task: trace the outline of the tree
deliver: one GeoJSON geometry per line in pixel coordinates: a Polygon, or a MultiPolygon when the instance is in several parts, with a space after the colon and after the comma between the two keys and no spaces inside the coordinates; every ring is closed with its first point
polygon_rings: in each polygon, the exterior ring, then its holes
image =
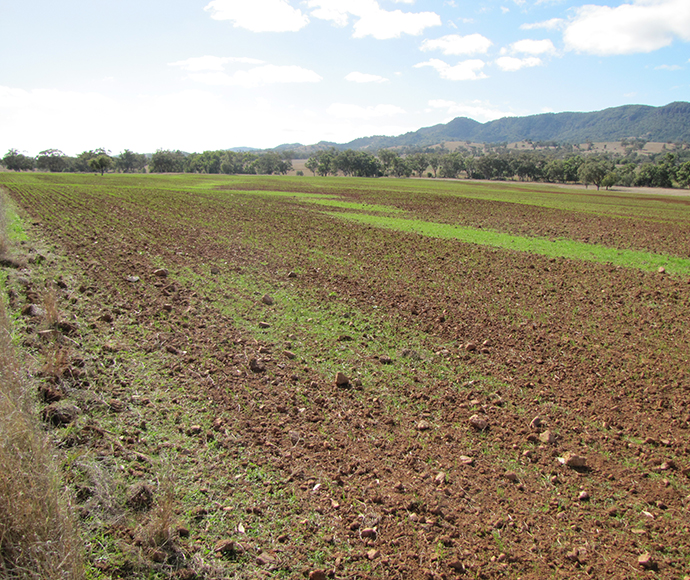
{"type": "Polygon", "coordinates": [[[68,166],[68,158],[63,152],[57,149],[49,149],[39,152],[37,159],[37,166],[39,170],[47,170],[51,172],[61,172],[66,170],[68,166]]]}
{"type": "Polygon", "coordinates": [[[179,150],[174,151],[158,149],[153,155],[151,159],[150,171],[153,173],[164,173],[183,172],[185,164],[185,155],[179,150]]]}
{"type": "Polygon", "coordinates": [[[394,166],[396,158],[399,158],[399,154],[397,152],[387,149],[382,149],[378,151],[378,157],[382,165],[383,173],[388,174],[394,166]]]}
{"type": "Polygon", "coordinates": [[[423,177],[423,173],[426,171],[429,166],[429,161],[427,155],[423,153],[414,153],[408,157],[408,162],[413,170],[417,173],[418,177],[423,177]]]}
{"type": "Polygon", "coordinates": [[[427,154],[427,158],[428,164],[431,168],[435,179],[437,176],[437,172],[441,164],[442,155],[442,151],[437,150],[427,154]]]}
{"type": "Polygon", "coordinates": [[[143,154],[137,154],[126,148],[120,155],[115,158],[115,166],[117,170],[127,173],[143,169],[146,165],[146,156],[143,154]]]}
{"type": "Polygon", "coordinates": [[[21,153],[15,149],[10,149],[3,158],[3,163],[8,170],[15,171],[33,170],[35,165],[34,159],[21,153]]]}
{"type": "Polygon", "coordinates": [[[605,161],[594,158],[588,158],[581,166],[578,173],[581,182],[586,186],[591,183],[595,185],[599,191],[605,177],[611,170],[611,164],[605,161]]]}
{"type": "Polygon", "coordinates": [[[690,187],[690,160],[680,165],[677,171],[676,176],[678,183],[681,187],[690,187]]]}
{"type": "Polygon", "coordinates": [[[93,158],[89,160],[89,166],[96,172],[100,171],[102,177],[104,172],[112,166],[113,162],[112,158],[108,155],[102,154],[97,157],[93,158]]]}
{"type": "Polygon", "coordinates": [[[464,169],[465,165],[464,160],[461,154],[457,152],[450,152],[443,155],[440,159],[440,176],[446,178],[457,178],[460,172],[464,169]]]}

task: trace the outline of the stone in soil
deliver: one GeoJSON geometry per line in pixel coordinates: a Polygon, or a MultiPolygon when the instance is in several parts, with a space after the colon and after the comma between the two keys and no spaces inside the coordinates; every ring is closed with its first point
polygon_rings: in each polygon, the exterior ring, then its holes
{"type": "Polygon", "coordinates": [[[42,416],[45,421],[57,427],[63,427],[73,422],[80,415],[80,409],[74,405],[65,405],[54,403],[45,408],[42,413],[42,416]]]}
{"type": "Polygon", "coordinates": [[[218,541],[215,545],[213,551],[218,554],[222,554],[227,555],[233,554],[238,551],[238,544],[231,540],[227,539],[223,539],[218,541]]]}
{"type": "Polygon", "coordinates": [[[157,277],[164,278],[168,276],[169,274],[168,270],[163,268],[158,269],[154,270],[153,274],[157,277]]]}
{"type": "Polygon", "coordinates": [[[545,431],[539,435],[539,440],[543,443],[547,444],[551,444],[555,442],[556,438],[552,431],[548,430],[545,431]]]}
{"type": "Polygon", "coordinates": [[[470,425],[476,430],[483,431],[487,429],[489,425],[488,421],[480,415],[472,415],[469,420],[470,425]]]}
{"type": "Polygon", "coordinates": [[[132,485],[128,490],[126,504],[131,508],[135,510],[141,511],[150,509],[153,505],[154,493],[152,487],[146,483],[142,482],[139,482],[132,485]]]}
{"type": "Polygon", "coordinates": [[[650,553],[646,552],[638,557],[638,565],[647,570],[656,568],[656,564],[653,559],[650,553]]]}
{"type": "Polygon", "coordinates": [[[260,363],[256,358],[252,358],[249,362],[249,367],[252,372],[256,373],[260,373],[265,371],[265,366],[260,363]]]}
{"type": "Polygon", "coordinates": [[[274,304],[275,302],[273,298],[273,297],[268,294],[265,294],[262,298],[261,300],[263,304],[270,306],[274,304]]]}
{"type": "Polygon", "coordinates": [[[336,385],[341,387],[346,386],[350,383],[349,379],[343,372],[339,371],[336,375],[335,381],[336,385]]]}
{"type": "Polygon", "coordinates": [[[314,570],[309,573],[309,580],[327,580],[327,576],[325,571],[323,570],[314,570]]]}
{"type": "Polygon", "coordinates": [[[568,467],[575,468],[585,468],[587,464],[586,458],[582,456],[569,452],[562,457],[557,460],[568,467]]]}

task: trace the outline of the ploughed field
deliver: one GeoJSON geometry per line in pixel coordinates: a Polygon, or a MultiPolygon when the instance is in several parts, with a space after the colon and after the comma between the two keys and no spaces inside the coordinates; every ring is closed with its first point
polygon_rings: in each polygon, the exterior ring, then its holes
{"type": "Polygon", "coordinates": [[[520,184],[333,178],[0,174],[0,182],[24,219],[29,270],[9,270],[6,286],[19,318],[18,341],[42,366],[40,391],[51,406],[72,405],[77,411],[50,431],[64,456],[64,477],[73,490],[93,577],[260,578],[685,578],[690,569],[690,199],[520,184]],[[62,330],[47,334],[39,309],[26,308],[47,280],[54,283],[62,330]]]}

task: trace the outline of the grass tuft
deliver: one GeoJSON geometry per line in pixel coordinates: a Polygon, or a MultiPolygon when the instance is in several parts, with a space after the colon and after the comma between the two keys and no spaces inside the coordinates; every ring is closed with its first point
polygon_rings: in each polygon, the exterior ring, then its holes
{"type": "Polygon", "coordinates": [[[11,344],[10,328],[4,302],[0,299],[0,577],[8,579],[34,579],[48,580],[84,578],[80,541],[71,521],[69,501],[62,488],[57,467],[53,463],[51,449],[45,435],[40,431],[11,344]]]}

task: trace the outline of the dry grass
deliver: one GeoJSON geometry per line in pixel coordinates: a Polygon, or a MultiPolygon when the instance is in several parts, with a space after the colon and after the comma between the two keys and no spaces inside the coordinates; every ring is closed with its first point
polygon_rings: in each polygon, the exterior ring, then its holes
{"type": "Polygon", "coordinates": [[[45,313],[45,321],[49,328],[56,326],[60,321],[60,319],[57,301],[57,296],[55,288],[52,282],[47,282],[46,287],[43,293],[43,301],[45,313]]]}
{"type": "Polygon", "coordinates": [[[7,208],[5,194],[1,189],[0,191],[0,256],[4,256],[9,251],[9,241],[7,208]]]}
{"type": "Polygon", "coordinates": [[[0,577],[8,579],[35,579],[47,580],[84,578],[80,541],[71,521],[67,497],[62,488],[57,467],[54,463],[50,446],[38,427],[30,398],[27,394],[11,343],[10,332],[4,301],[0,298],[0,577]]]}

